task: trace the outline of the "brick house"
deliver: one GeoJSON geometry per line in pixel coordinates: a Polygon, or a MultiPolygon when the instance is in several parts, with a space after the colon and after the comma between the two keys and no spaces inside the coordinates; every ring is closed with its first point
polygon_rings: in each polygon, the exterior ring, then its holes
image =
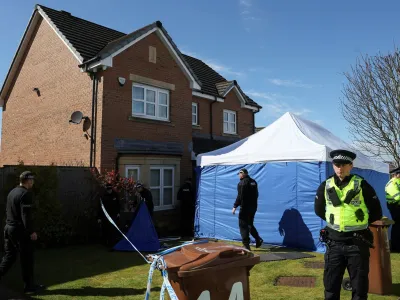
{"type": "Polygon", "coordinates": [[[255,130],[254,116],[262,108],[244,93],[235,80],[228,81],[202,61],[181,53],[161,23],[156,22],[128,34],[113,30],[76,17],[65,11],[58,11],[37,4],[33,13],[12,63],[0,93],[0,103],[3,108],[3,123],[0,161],[2,165],[16,164],[19,159],[26,164],[46,165],[51,163],[66,165],[78,162],[104,170],[117,168],[121,173],[138,179],[151,188],[157,210],[170,209],[175,202],[177,190],[186,176],[192,176],[195,155],[219,148],[253,134],[255,130]],[[83,133],[86,121],[78,125],[68,123],[73,111],[81,111],[91,125],[85,138],[83,133]]]}

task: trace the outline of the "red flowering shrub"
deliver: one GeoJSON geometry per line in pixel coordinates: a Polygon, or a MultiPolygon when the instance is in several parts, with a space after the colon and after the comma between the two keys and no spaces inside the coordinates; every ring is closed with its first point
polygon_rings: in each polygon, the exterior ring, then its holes
{"type": "Polygon", "coordinates": [[[136,187],[135,189],[136,182],[131,178],[122,177],[118,172],[113,170],[111,171],[105,172],[104,174],[100,174],[97,169],[92,169],[92,173],[94,177],[97,181],[101,187],[105,187],[107,185],[111,185],[114,190],[119,193],[122,192],[127,193],[127,195],[131,196],[136,194],[136,187]]]}

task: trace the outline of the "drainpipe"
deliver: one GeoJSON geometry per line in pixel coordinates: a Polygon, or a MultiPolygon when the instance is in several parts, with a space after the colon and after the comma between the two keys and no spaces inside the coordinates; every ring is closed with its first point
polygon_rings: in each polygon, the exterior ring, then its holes
{"type": "Polygon", "coordinates": [[[91,76],[93,82],[92,89],[92,104],[91,125],[91,132],[90,137],[91,135],[90,144],[90,168],[95,167],[95,150],[96,152],[95,145],[96,132],[97,110],[97,92],[98,82],[97,77],[95,72],[90,72],[90,76],[91,76]]]}
{"type": "Polygon", "coordinates": [[[93,128],[94,126],[93,147],[93,165],[96,166],[96,162],[97,144],[97,113],[98,95],[98,80],[96,77],[95,82],[96,82],[95,93],[95,108],[94,119],[94,123],[93,128]]]}
{"type": "Polygon", "coordinates": [[[257,111],[254,112],[253,110],[253,135],[256,131],[255,122],[255,114],[259,112],[260,110],[258,107],[257,111]]]}
{"type": "Polygon", "coordinates": [[[96,78],[94,73],[90,73],[90,75],[92,79],[92,103],[91,124],[90,144],[90,168],[94,167],[93,166],[93,143],[94,125],[94,119],[95,101],[95,78],[96,78]]]}
{"type": "Polygon", "coordinates": [[[212,108],[213,104],[215,104],[217,101],[217,96],[215,96],[215,100],[210,103],[210,137],[212,141],[213,139],[213,115],[212,111],[213,112],[212,108]]]}
{"type": "Polygon", "coordinates": [[[118,172],[119,170],[119,160],[121,156],[120,152],[119,154],[118,152],[116,157],[115,164],[115,171],[118,172]]]}

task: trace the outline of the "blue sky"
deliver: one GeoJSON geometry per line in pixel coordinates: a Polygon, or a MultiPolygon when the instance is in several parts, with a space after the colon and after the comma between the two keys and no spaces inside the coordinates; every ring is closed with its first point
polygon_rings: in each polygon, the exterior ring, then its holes
{"type": "MultiPolygon", "coordinates": [[[[161,21],[182,52],[195,56],[207,62],[229,80],[236,79],[244,91],[265,108],[256,117],[256,126],[266,126],[288,111],[300,114],[303,117],[317,122],[345,140],[349,141],[349,135],[340,111],[340,101],[345,80],[343,72],[347,71],[361,54],[375,55],[380,51],[384,53],[392,51],[400,36],[399,1],[373,1],[369,0],[337,1],[292,0],[288,1],[244,0],[201,0],[179,1],[175,0],[117,1],[79,1],[43,0],[40,4],[56,9],[69,11],[76,16],[128,33],[157,20],[161,21]]],[[[1,1],[0,35],[2,42],[0,49],[0,84],[2,84],[36,2],[28,0],[1,1]]]]}

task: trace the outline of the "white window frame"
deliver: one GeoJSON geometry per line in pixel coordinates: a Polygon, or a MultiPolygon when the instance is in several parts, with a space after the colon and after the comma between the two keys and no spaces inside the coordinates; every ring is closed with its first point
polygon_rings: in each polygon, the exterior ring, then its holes
{"type": "Polygon", "coordinates": [[[140,166],[136,165],[126,165],[125,168],[125,177],[128,178],[129,178],[128,175],[128,171],[131,170],[137,170],[138,178],[132,178],[136,181],[140,181],[140,166]]]}
{"type": "MultiPolygon", "coordinates": [[[[139,178],[134,178],[132,179],[136,182],[140,180],[140,169],[141,169],[139,165],[125,165],[125,177],[127,178],[131,178],[129,177],[128,176],[128,171],[131,170],[136,170],[138,175],[136,176],[139,178]]],[[[123,194],[124,200],[124,206],[123,211],[127,212],[131,212],[131,210],[127,210],[129,207],[129,200],[134,200],[131,198],[135,198],[137,196],[133,195],[129,195],[127,191],[126,190],[123,194]]]]}
{"type": "Polygon", "coordinates": [[[192,102],[192,125],[198,125],[198,103],[192,102]],[[196,112],[194,115],[193,112],[193,107],[196,107],[196,112]],[[195,117],[195,122],[193,122],[193,117],[195,117]]]}
{"type": "Polygon", "coordinates": [[[152,166],[150,167],[149,178],[149,187],[150,191],[153,189],[159,189],[160,191],[160,205],[158,206],[157,207],[154,203],[154,211],[173,209],[175,205],[176,200],[175,199],[175,186],[174,188],[175,180],[175,167],[173,166],[152,166]],[[151,170],[160,170],[160,186],[151,186],[151,170]],[[168,205],[163,205],[164,189],[165,188],[172,188],[172,204],[168,205]],[[172,170],[172,186],[164,186],[164,170],[172,170]]]}
{"type": "Polygon", "coordinates": [[[235,111],[227,110],[223,110],[223,132],[226,134],[237,134],[237,114],[235,111]],[[232,115],[233,113],[234,117],[234,122],[229,122],[229,117],[230,113],[232,115]],[[234,124],[235,125],[235,129],[234,131],[230,131],[230,124],[234,124]],[[225,117],[224,119],[225,113],[229,114],[228,115],[228,121],[225,121],[225,117]],[[225,124],[228,124],[228,130],[225,130],[225,124]]]}
{"type": "Polygon", "coordinates": [[[170,97],[169,90],[162,89],[146,85],[136,83],[132,83],[132,115],[136,117],[140,117],[143,118],[156,120],[169,121],[169,115],[170,97]],[[144,99],[135,99],[134,97],[134,93],[133,91],[134,87],[141,88],[145,89],[144,90],[144,99]],[[134,110],[134,105],[135,101],[144,103],[144,112],[142,113],[135,113],[134,110]],[[155,116],[147,115],[146,112],[147,107],[146,103],[150,103],[155,105],[155,116]],[[146,101],[146,91],[149,90],[155,92],[155,101],[154,103],[146,101]],[[167,114],[166,118],[160,117],[159,116],[159,106],[163,106],[167,108],[167,114]],[[166,94],[167,98],[167,103],[166,105],[162,104],[159,103],[160,93],[166,94]]]}

